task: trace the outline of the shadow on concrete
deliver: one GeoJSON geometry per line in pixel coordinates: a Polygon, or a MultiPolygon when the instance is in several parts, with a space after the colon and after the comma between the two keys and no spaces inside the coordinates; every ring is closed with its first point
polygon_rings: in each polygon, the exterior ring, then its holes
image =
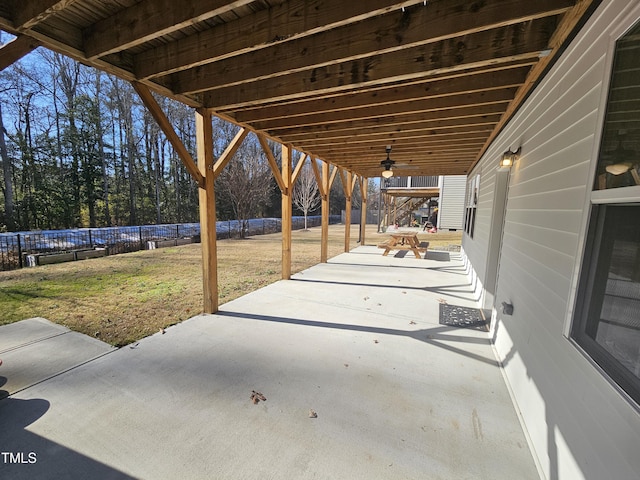
{"type": "MultiPolygon", "coordinates": [[[[30,399],[26,400],[9,397],[6,391],[0,389],[0,395],[8,396],[0,401],[0,478],[9,480],[54,479],[67,479],[123,480],[135,478],[84,455],[29,431],[27,427],[46,414],[50,407],[50,402],[43,399],[30,399]]],[[[0,376],[0,387],[7,383],[7,378],[0,376]]]]}
{"type": "Polygon", "coordinates": [[[449,335],[441,332],[447,331],[449,327],[439,327],[416,330],[404,330],[363,325],[336,323],[311,320],[237,312],[219,311],[215,315],[280,323],[285,323],[313,327],[356,331],[386,335],[404,336],[474,359],[487,364],[498,367],[498,362],[493,358],[488,358],[442,342],[470,343],[475,344],[490,345],[490,339],[471,336],[449,335]]]}
{"type": "Polygon", "coordinates": [[[455,274],[467,276],[468,273],[464,266],[450,266],[452,265],[434,267],[432,266],[426,267],[422,265],[390,265],[374,264],[370,265],[353,263],[338,261],[334,259],[327,262],[332,265],[338,265],[351,266],[361,268],[373,268],[378,270],[381,268],[388,269],[386,268],[397,269],[395,268],[403,269],[411,269],[428,270],[455,274]]]}
{"type": "Polygon", "coordinates": [[[382,287],[387,288],[407,290],[419,290],[434,293],[464,300],[470,300],[469,296],[456,295],[456,293],[465,294],[469,294],[469,287],[470,283],[463,284],[445,285],[433,287],[421,287],[402,285],[376,284],[342,281],[333,281],[312,279],[300,278],[292,278],[293,281],[307,282],[338,285],[360,286],[378,288],[382,287]]]}

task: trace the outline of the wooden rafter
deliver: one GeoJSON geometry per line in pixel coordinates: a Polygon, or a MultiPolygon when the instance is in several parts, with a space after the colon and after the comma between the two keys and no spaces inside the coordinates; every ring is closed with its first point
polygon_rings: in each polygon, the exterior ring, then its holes
{"type": "Polygon", "coordinates": [[[452,38],[461,37],[488,30],[529,21],[546,16],[552,16],[565,12],[571,5],[573,0],[544,0],[523,4],[516,0],[493,3],[476,16],[465,15],[462,7],[469,0],[457,0],[449,2],[435,3],[433,8],[424,8],[397,10],[359,22],[319,33],[311,38],[307,36],[286,42],[277,49],[269,49],[250,52],[244,55],[229,58],[175,74],[171,82],[179,92],[196,92],[227,85],[235,85],[298,72],[330,66],[334,64],[368,57],[373,50],[378,55],[388,54],[452,38]]]}
{"type": "MultiPolygon", "coordinates": [[[[387,105],[357,108],[350,110],[342,110],[334,112],[318,113],[312,116],[298,117],[299,123],[296,122],[296,118],[288,119],[284,118],[254,123],[259,128],[275,132],[280,130],[295,129],[297,125],[309,127],[318,126],[326,131],[339,127],[348,122],[363,122],[368,121],[373,124],[387,123],[388,118],[402,118],[409,115],[422,115],[418,119],[427,119],[429,115],[439,115],[433,112],[442,112],[440,118],[445,118],[448,111],[472,107],[477,107],[475,111],[469,113],[472,115],[485,112],[490,113],[503,112],[516,90],[517,86],[504,86],[503,88],[470,92],[464,92],[460,94],[416,100],[387,105]],[[498,111],[492,106],[496,104],[503,104],[498,111]]],[[[306,128],[302,132],[314,131],[306,128]]],[[[461,111],[459,115],[463,115],[466,113],[461,111]]],[[[454,111],[453,116],[458,114],[454,111]]]]}
{"type": "Polygon", "coordinates": [[[99,21],[84,30],[84,39],[87,58],[94,58],[135,46],[150,40],[159,35],[165,35],[225,13],[247,4],[253,0],[238,0],[230,2],[223,0],[212,0],[205,2],[198,0],[144,0],[99,21]],[[124,26],[129,28],[118,28],[124,26]]]}
{"type": "Polygon", "coordinates": [[[477,155],[473,165],[477,163],[488,147],[502,129],[515,113],[517,109],[524,101],[551,63],[556,57],[562,45],[576,25],[585,14],[592,6],[591,0],[578,0],[574,8],[564,15],[553,35],[550,40],[548,48],[545,53],[531,70],[526,82],[520,87],[514,96],[514,98],[502,119],[489,136],[486,141],[484,146],[477,155]]]}
{"type": "Polygon", "coordinates": [[[171,43],[143,52],[134,59],[137,73],[140,78],[147,78],[196,67],[242,53],[246,53],[284,42],[296,37],[314,34],[379,15],[389,10],[397,9],[419,3],[423,0],[402,1],[394,0],[367,0],[367,2],[344,2],[340,0],[290,0],[250,16],[197,33],[171,43]]]}
{"type": "Polygon", "coordinates": [[[20,0],[20,7],[17,11],[14,20],[15,27],[20,30],[28,29],[33,27],[60,11],[72,5],[77,0],[20,0]]]}
{"type": "Polygon", "coordinates": [[[204,94],[204,102],[211,109],[237,107],[269,101],[278,101],[344,91],[355,88],[425,78],[436,73],[459,71],[463,69],[478,68],[503,62],[528,61],[537,57],[547,48],[549,31],[553,24],[553,19],[543,19],[531,21],[526,43],[522,38],[521,26],[507,26],[496,30],[484,31],[468,35],[463,39],[450,39],[366,58],[346,61],[311,70],[284,75],[276,79],[257,80],[249,84],[211,89],[204,94]],[[481,47],[487,44],[500,45],[498,52],[481,47]]]}
{"type": "Polygon", "coordinates": [[[387,105],[397,105],[401,110],[403,103],[410,103],[418,100],[431,99],[453,95],[460,95],[501,88],[518,87],[524,83],[532,63],[511,65],[501,68],[494,66],[471,73],[456,73],[451,76],[439,76],[435,79],[425,79],[426,81],[368,89],[353,92],[348,96],[340,98],[340,102],[334,97],[329,96],[314,100],[298,101],[265,106],[254,106],[239,110],[233,115],[238,122],[249,122],[259,126],[256,122],[283,118],[290,119],[291,124],[306,125],[306,118],[313,119],[319,113],[334,113],[365,108],[375,108],[387,105]]]}
{"type": "Polygon", "coordinates": [[[239,0],[228,2],[216,0],[124,0],[101,2],[94,0],[10,0],[9,6],[0,7],[0,29],[24,38],[0,50],[0,66],[7,66],[36,43],[196,108],[208,108],[208,112],[332,165],[369,177],[379,174],[385,144],[394,146],[394,158],[408,167],[396,169],[399,175],[436,174],[466,174],[518,108],[563,48],[601,0],[437,0],[371,0],[355,2],[336,0],[239,0]]]}

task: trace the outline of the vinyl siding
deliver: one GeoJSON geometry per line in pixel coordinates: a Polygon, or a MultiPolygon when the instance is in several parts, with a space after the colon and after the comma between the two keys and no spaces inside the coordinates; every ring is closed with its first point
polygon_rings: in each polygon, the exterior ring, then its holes
{"type": "Polygon", "coordinates": [[[640,1],[611,0],[603,2],[560,59],[488,150],[471,174],[481,176],[474,239],[464,235],[463,250],[472,282],[478,289],[478,299],[486,273],[496,167],[502,152],[522,146],[522,155],[511,170],[495,300],[495,306],[504,301],[514,304],[514,315],[505,317],[499,309],[494,309],[492,328],[495,347],[542,473],[547,479],[623,479],[640,478],[640,414],[563,334],[566,322],[570,320],[572,292],[576,284],[586,227],[584,219],[591,188],[591,179],[609,73],[607,66],[611,33],[640,1]]]}
{"type": "Polygon", "coordinates": [[[439,211],[438,228],[442,229],[461,230],[463,225],[467,176],[443,176],[439,205],[439,211]]]}

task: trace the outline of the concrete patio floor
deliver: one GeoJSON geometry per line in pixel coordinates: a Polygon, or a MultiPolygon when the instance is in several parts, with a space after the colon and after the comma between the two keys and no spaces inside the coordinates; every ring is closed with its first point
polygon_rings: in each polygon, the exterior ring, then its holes
{"type": "Polygon", "coordinates": [[[429,252],[426,259],[383,257],[377,247],[365,246],[226,304],[214,315],[200,315],[120,350],[38,319],[0,327],[0,397],[10,395],[0,401],[0,451],[12,454],[0,456],[0,478],[23,479],[57,478],[228,479],[540,479],[486,332],[478,328],[461,328],[439,324],[441,310],[449,306],[476,307],[459,253],[429,252]],[[249,399],[254,389],[267,398],[256,405],[249,399]]]}

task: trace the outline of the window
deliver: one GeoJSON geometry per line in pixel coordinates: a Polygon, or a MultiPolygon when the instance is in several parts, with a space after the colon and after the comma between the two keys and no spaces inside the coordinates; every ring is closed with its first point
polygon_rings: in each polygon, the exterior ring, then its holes
{"type": "Polygon", "coordinates": [[[477,175],[468,182],[467,186],[465,208],[465,212],[464,231],[473,239],[475,225],[476,211],[478,200],[478,191],[480,180],[480,175],[477,175]]]}
{"type": "Polygon", "coordinates": [[[640,222],[640,205],[596,205],[593,210],[587,256],[589,264],[582,281],[582,301],[579,307],[579,319],[574,326],[574,337],[585,350],[636,402],[640,403],[640,222]]]}
{"type": "Polygon", "coordinates": [[[596,173],[591,200],[591,214],[571,336],[618,386],[640,405],[640,112],[634,105],[640,104],[640,78],[636,73],[640,68],[640,25],[637,25],[616,43],[615,55],[596,173]]]}

